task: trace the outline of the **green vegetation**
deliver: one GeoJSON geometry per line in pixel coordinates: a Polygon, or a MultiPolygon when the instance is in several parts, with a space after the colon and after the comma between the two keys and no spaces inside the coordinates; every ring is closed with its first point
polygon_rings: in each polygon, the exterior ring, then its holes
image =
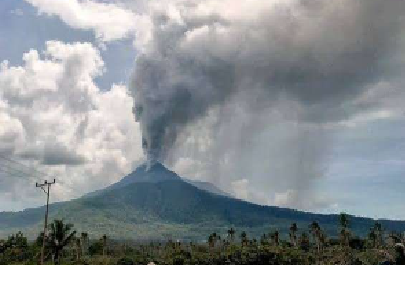
{"type": "MultiPolygon", "coordinates": [[[[328,237],[318,222],[314,221],[301,231],[295,222],[289,228],[289,239],[282,239],[281,233],[277,230],[262,234],[258,241],[255,237],[251,237],[244,231],[238,232],[233,227],[221,233],[214,232],[209,235],[206,241],[197,242],[168,239],[164,241],[152,241],[140,243],[134,241],[112,240],[106,234],[95,240],[90,240],[87,233],[76,234],[71,224],[66,224],[61,220],[55,220],[49,227],[49,233],[46,239],[46,264],[116,264],[120,265],[141,264],[274,264],[405,264],[404,241],[404,235],[392,232],[387,234],[378,222],[371,229],[369,235],[363,238],[352,235],[349,226],[349,217],[341,214],[340,219],[341,229],[335,235],[338,239],[328,237]]],[[[38,264],[40,260],[40,252],[43,236],[42,232],[35,241],[29,242],[23,233],[19,232],[5,240],[0,240],[0,264],[38,264]]]]}
{"type": "MultiPolygon", "coordinates": [[[[205,240],[213,232],[225,234],[231,228],[237,229],[239,238],[241,232],[245,231],[249,237],[258,237],[279,231],[280,238],[289,240],[290,227],[295,222],[298,229],[293,239],[298,239],[302,230],[307,229],[309,224],[314,220],[322,226],[322,233],[328,236],[336,236],[338,232],[346,228],[340,221],[340,215],[328,215],[314,214],[283,208],[257,205],[244,201],[224,196],[216,195],[197,188],[183,181],[179,180],[156,183],[135,183],[116,190],[109,190],[100,195],[85,197],[67,202],[50,205],[50,220],[63,219],[67,223],[73,223],[77,232],[86,232],[92,237],[100,237],[105,234],[112,239],[119,240],[130,240],[135,239],[139,241],[163,241],[171,237],[185,241],[198,241],[205,240]]],[[[6,212],[0,213],[0,238],[4,238],[19,231],[23,231],[28,239],[34,240],[43,227],[44,206],[19,212],[6,212]]],[[[374,219],[350,216],[350,230],[352,235],[367,236],[375,223],[374,219]]],[[[399,221],[379,220],[379,224],[387,231],[405,232],[405,222],[399,221]]],[[[322,234],[315,229],[310,236],[322,234]]]]}
{"type": "MultiPolygon", "coordinates": [[[[162,166],[147,171],[142,166],[112,186],[68,202],[52,204],[49,208],[49,220],[55,220],[50,226],[46,245],[47,263],[84,263],[88,264],[105,263],[147,263],[151,261],[161,264],[179,263],[192,264],[214,263],[223,264],[266,263],[276,264],[295,263],[363,263],[376,264],[385,261],[394,262],[395,250],[392,243],[403,243],[402,235],[396,235],[405,231],[405,221],[377,220],[346,215],[324,215],[271,206],[263,206],[201,189],[185,181],[162,166]]],[[[0,247],[0,263],[38,263],[38,253],[43,241],[43,235],[38,235],[43,229],[44,206],[17,212],[0,212],[0,238],[4,239],[0,247]]]]}

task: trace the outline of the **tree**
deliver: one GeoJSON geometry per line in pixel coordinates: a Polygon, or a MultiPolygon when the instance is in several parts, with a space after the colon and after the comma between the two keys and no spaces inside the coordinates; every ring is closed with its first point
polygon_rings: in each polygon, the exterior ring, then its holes
{"type": "Polygon", "coordinates": [[[211,234],[208,239],[209,248],[212,249],[214,247],[215,243],[215,238],[214,234],[211,234]]]}
{"type": "Polygon", "coordinates": [[[105,256],[107,252],[107,235],[104,234],[102,237],[103,251],[103,256],[105,256]]]}
{"type": "Polygon", "coordinates": [[[49,227],[49,234],[47,240],[47,245],[50,250],[55,264],[58,264],[59,262],[60,255],[63,250],[75,237],[76,231],[71,231],[74,225],[70,224],[64,224],[62,220],[55,220],[49,227]]]}
{"type": "Polygon", "coordinates": [[[275,232],[270,234],[270,236],[272,244],[277,245],[275,246],[279,246],[280,241],[279,236],[279,232],[277,229],[275,232]]]}
{"type": "Polygon", "coordinates": [[[345,213],[341,213],[339,217],[339,220],[341,227],[346,228],[349,226],[349,218],[347,214],[345,213]]]}
{"type": "Polygon", "coordinates": [[[374,227],[372,227],[369,232],[368,237],[371,242],[373,247],[376,248],[377,246],[377,238],[376,234],[374,230],[374,227]]]}
{"type": "Polygon", "coordinates": [[[76,245],[75,243],[76,249],[76,260],[79,262],[81,258],[82,252],[81,240],[80,238],[76,238],[76,245]]]}
{"type": "Polygon", "coordinates": [[[303,232],[301,235],[300,239],[299,240],[299,245],[302,250],[307,251],[309,250],[309,247],[310,243],[309,238],[307,233],[303,232]]]}
{"type": "Polygon", "coordinates": [[[291,243],[295,248],[297,245],[297,237],[296,235],[298,228],[296,223],[293,223],[290,228],[290,239],[291,243]]]}
{"type": "Polygon", "coordinates": [[[228,231],[228,237],[230,242],[233,243],[234,241],[235,230],[232,228],[229,230],[228,231]]]}
{"type": "Polygon", "coordinates": [[[277,229],[274,233],[274,241],[277,247],[278,245],[279,247],[280,241],[279,231],[277,229]]]}
{"type": "Polygon", "coordinates": [[[349,218],[347,214],[343,213],[341,213],[339,217],[339,222],[341,227],[340,234],[341,245],[343,245],[348,246],[350,241],[351,234],[349,228],[349,218]]]}
{"type": "Polygon", "coordinates": [[[313,237],[314,243],[316,244],[318,251],[321,251],[321,247],[323,238],[322,239],[323,234],[320,227],[319,223],[315,221],[313,221],[310,226],[310,231],[313,237]]]}
{"type": "Polygon", "coordinates": [[[245,231],[244,230],[241,234],[241,240],[242,246],[246,246],[248,241],[247,235],[245,231]]]}
{"type": "Polygon", "coordinates": [[[403,244],[399,243],[398,242],[395,246],[395,263],[398,265],[405,265],[405,249],[403,244]]]}
{"type": "Polygon", "coordinates": [[[261,236],[260,243],[262,246],[264,245],[267,245],[267,236],[268,235],[264,234],[261,236]]]}
{"type": "Polygon", "coordinates": [[[395,244],[400,243],[401,243],[401,239],[399,234],[393,231],[389,234],[389,236],[390,242],[392,246],[395,246],[395,244]]]}
{"type": "Polygon", "coordinates": [[[27,238],[20,232],[16,233],[18,234],[13,234],[9,236],[7,240],[0,240],[0,253],[6,261],[13,262],[21,262],[28,259],[32,255],[29,247],[27,238]]]}
{"type": "Polygon", "coordinates": [[[89,252],[89,246],[90,246],[89,242],[89,238],[87,233],[86,232],[82,232],[81,235],[81,249],[82,249],[81,253],[83,256],[87,256],[89,252]]]}
{"type": "Polygon", "coordinates": [[[383,242],[383,231],[381,223],[377,222],[375,222],[373,229],[372,227],[372,231],[374,234],[374,239],[375,239],[374,243],[374,247],[376,247],[378,248],[382,246],[383,242]]]}

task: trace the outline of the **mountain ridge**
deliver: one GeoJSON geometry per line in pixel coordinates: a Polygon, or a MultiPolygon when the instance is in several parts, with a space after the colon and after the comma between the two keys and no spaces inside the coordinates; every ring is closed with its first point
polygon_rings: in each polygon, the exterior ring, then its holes
{"type": "MultiPolygon", "coordinates": [[[[203,240],[212,232],[225,233],[231,227],[245,231],[251,235],[258,237],[263,234],[276,229],[285,235],[288,234],[291,223],[297,223],[300,230],[308,230],[309,223],[316,220],[329,235],[338,235],[338,215],[326,215],[316,214],[272,206],[264,206],[203,190],[185,180],[159,163],[153,167],[142,165],[116,183],[104,189],[89,195],[69,201],[50,205],[50,219],[58,218],[74,224],[77,230],[87,232],[93,237],[100,236],[104,234],[117,239],[150,240],[163,240],[169,237],[188,240],[203,240]]],[[[21,230],[33,239],[38,235],[43,225],[44,206],[19,212],[6,212],[0,213],[0,237],[21,230]]],[[[355,234],[364,235],[374,223],[374,219],[351,216],[352,223],[351,228],[355,234]]],[[[386,230],[405,231],[405,221],[380,220],[386,230]]]]}

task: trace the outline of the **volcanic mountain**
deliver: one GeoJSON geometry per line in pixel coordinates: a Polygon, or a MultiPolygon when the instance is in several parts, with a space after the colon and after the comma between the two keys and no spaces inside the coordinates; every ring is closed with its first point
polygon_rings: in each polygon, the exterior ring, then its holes
{"type": "MultiPolygon", "coordinates": [[[[249,235],[258,237],[262,234],[278,229],[283,235],[288,235],[290,224],[295,222],[301,230],[308,230],[308,224],[316,219],[329,235],[338,235],[338,215],[313,214],[280,207],[258,205],[231,197],[211,184],[207,183],[185,180],[158,162],[151,165],[141,165],[136,170],[109,187],[88,194],[80,198],[50,205],[50,219],[62,219],[73,224],[78,231],[88,232],[92,238],[96,238],[104,234],[117,239],[146,240],[163,240],[169,238],[187,240],[204,240],[212,232],[224,234],[231,226],[240,232],[245,230],[249,235]]],[[[0,237],[20,230],[30,238],[35,238],[42,229],[45,206],[17,212],[0,212],[0,237]]],[[[351,217],[351,229],[358,234],[365,235],[374,222],[371,218],[351,217]]],[[[385,229],[400,232],[405,231],[405,222],[399,221],[379,220],[385,229]]]]}

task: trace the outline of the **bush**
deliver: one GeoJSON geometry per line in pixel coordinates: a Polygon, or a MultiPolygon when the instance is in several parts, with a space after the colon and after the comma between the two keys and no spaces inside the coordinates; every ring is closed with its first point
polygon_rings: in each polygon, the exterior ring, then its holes
{"type": "Polygon", "coordinates": [[[134,261],[130,258],[124,257],[122,258],[121,258],[117,261],[117,265],[134,265],[134,261]]]}

